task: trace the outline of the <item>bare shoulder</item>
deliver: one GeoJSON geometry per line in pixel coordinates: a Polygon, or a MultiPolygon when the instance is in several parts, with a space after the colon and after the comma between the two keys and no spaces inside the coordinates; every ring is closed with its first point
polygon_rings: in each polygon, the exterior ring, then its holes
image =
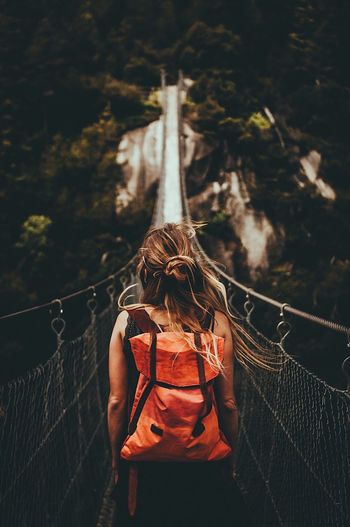
{"type": "Polygon", "coordinates": [[[126,323],[128,318],[129,314],[127,309],[122,309],[124,310],[121,310],[117,317],[116,322],[116,323],[121,324],[122,324],[126,323]]]}
{"type": "Polygon", "coordinates": [[[214,333],[219,336],[225,337],[231,330],[230,322],[228,317],[225,313],[221,311],[215,310],[215,312],[214,333]]]}
{"type": "Polygon", "coordinates": [[[118,315],[115,322],[112,335],[115,337],[124,337],[126,325],[127,325],[128,317],[129,315],[127,310],[123,309],[118,315]]]}

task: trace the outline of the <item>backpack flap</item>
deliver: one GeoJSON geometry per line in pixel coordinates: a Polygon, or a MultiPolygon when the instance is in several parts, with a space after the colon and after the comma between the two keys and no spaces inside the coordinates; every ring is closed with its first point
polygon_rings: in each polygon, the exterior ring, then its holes
{"type": "MultiPolygon", "coordinates": [[[[176,386],[191,386],[200,384],[197,366],[197,354],[183,338],[173,332],[169,331],[157,334],[157,381],[176,386]]],[[[135,359],[136,366],[139,372],[150,379],[150,343],[151,337],[150,333],[143,333],[130,338],[131,349],[135,359]]],[[[209,381],[213,379],[217,376],[217,372],[211,367],[207,360],[204,360],[205,380],[209,381]]],[[[224,338],[214,335],[216,343],[219,360],[222,360],[224,352],[224,338]]],[[[209,343],[212,351],[214,350],[214,346],[211,335],[202,333],[202,346],[205,342],[209,343]]],[[[186,335],[193,341],[193,333],[187,333],[186,335]]]]}

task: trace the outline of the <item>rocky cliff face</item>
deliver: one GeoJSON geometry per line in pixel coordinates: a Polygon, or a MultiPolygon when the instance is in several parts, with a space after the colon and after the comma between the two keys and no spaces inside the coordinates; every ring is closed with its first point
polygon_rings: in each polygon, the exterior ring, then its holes
{"type": "Polygon", "coordinates": [[[118,185],[116,189],[116,210],[117,214],[122,210],[136,197],[141,195],[147,191],[153,183],[159,180],[162,155],[163,117],[145,127],[140,128],[127,132],[120,141],[116,158],[116,162],[123,167],[124,185],[118,185]]]}
{"type": "Polygon", "coordinates": [[[281,227],[273,226],[263,211],[254,209],[251,202],[250,188],[255,184],[255,174],[246,170],[243,166],[241,158],[235,159],[227,155],[224,163],[225,168],[220,169],[214,180],[207,183],[204,189],[190,199],[190,207],[194,218],[206,217],[208,212],[217,213],[223,212],[227,216],[229,225],[232,232],[232,240],[226,241],[213,240],[213,257],[223,262],[229,273],[235,274],[235,268],[234,261],[238,258],[247,269],[251,280],[256,280],[260,274],[268,269],[270,260],[270,254],[278,252],[283,243],[284,232],[281,227]]]}
{"type": "MultiPolygon", "coordinates": [[[[235,274],[236,263],[239,262],[240,270],[244,267],[249,277],[253,282],[268,269],[272,261],[280,256],[286,234],[284,225],[273,225],[263,210],[258,210],[253,207],[251,198],[258,175],[246,168],[241,158],[228,151],[222,152],[222,147],[218,144],[209,144],[201,133],[194,132],[186,121],[183,126],[184,142],[184,162],[188,189],[190,194],[189,203],[192,217],[197,220],[208,218],[211,213],[220,213],[225,216],[231,235],[210,240],[211,256],[225,264],[228,273],[235,274]],[[220,157],[220,166],[214,167],[214,161],[220,157]]],[[[116,161],[122,166],[124,174],[124,185],[118,187],[116,194],[116,208],[117,212],[124,208],[136,197],[142,196],[159,177],[162,159],[162,145],[163,119],[161,118],[146,127],[127,132],[120,141],[116,161]]],[[[337,197],[334,191],[319,175],[321,156],[318,152],[312,151],[300,159],[300,172],[295,178],[297,187],[314,186],[324,199],[333,200],[337,197]]],[[[273,125],[274,119],[270,111],[265,108],[265,112],[273,125]]],[[[282,148],[284,144],[280,131],[276,128],[282,148]]]]}

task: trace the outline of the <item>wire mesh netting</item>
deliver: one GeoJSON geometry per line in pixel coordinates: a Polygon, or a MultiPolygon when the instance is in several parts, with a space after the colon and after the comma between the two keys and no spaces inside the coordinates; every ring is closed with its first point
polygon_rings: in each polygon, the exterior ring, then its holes
{"type": "MultiPolygon", "coordinates": [[[[250,321],[250,317],[243,317],[232,303],[232,294],[230,293],[232,311],[239,318],[237,322],[260,344],[271,352],[282,364],[277,373],[259,368],[251,374],[241,367],[236,368],[235,389],[240,415],[240,429],[237,447],[237,482],[250,509],[254,513],[257,527],[345,527],[350,525],[350,392],[332,387],[305,368],[277,343],[270,340],[257,330],[250,321]]],[[[183,151],[181,159],[183,201],[186,218],[191,218],[186,192],[183,151]]],[[[295,313],[333,328],[344,331],[344,327],[294,309],[295,313]]],[[[214,264],[214,268],[229,290],[233,285],[214,264]]],[[[195,243],[200,254],[213,266],[196,238],[195,243]]],[[[182,116],[179,108],[180,131],[182,126],[182,116]]]]}
{"type": "Polygon", "coordinates": [[[236,373],[236,390],[240,416],[240,431],[237,448],[237,481],[248,504],[255,513],[256,525],[260,527],[282,526],[287,527],[345,527],[350,525],[350,393],[332,387],[308,371],[276,343],[268,339],[249,323],[233,308],[235,315],[240,316],[239,324],[246,329],[256,341],[279,357],[282,363],[277,372],[273,372],[259,368],[252,374],[240,367],[236,373]]]}
{"type": "Polygon", "coordinates": [[[43,364],[19,378],[0,387],[0,525],[8,527],[23,526],[96,526],[104,493],[110,479],[111,461],[106,416],[109,389],[108,368],[108,357],[109,341],[117,312],[115,302],[111,302],[100,314],[92,313],[91,323],[80,337],[66,342],[58,336],[58,346],[53,356],[43,364]]]}
{"type": "MultiPolygon", "coordinates": [[[[6,526],[47,526],[108,525],[113,513],[107,491],[111,480],[109,443],[106,420],[108,389],[108,350],[110,336],[117,312],[116,303],[112,303],[98,314],[92,314],[91,323],[80,337],[67,341],[58,338],[58,347],[54,355],[44,364],[0,388],[0,524],[6,526]]],[[[350,525],[350,397],[348,392],[333,388],[300,365],[276,343],[269,340],[241,316],[239,322],[261,344],[285,359],[277,374],[259,368],[251,375],[241,368],[236,370],[236,392],[240,415],[240,433],[237,448],[237,481],[247,502],[256,514],[258,527],[291,526],[344,527],[350,525]]]]}

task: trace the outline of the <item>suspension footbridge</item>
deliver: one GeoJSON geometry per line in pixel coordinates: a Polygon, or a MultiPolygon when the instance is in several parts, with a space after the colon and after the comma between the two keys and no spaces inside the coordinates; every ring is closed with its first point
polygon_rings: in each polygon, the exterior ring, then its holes
{"type": "MultiPolygon", "coordinates": [[[[108,393],[108,351],[110,336],[117,314],[117,296],[124,286],[134,280],[135,260],[134,256],[126,266],[100,282],[75,293],[34,308],[2,317],[3,324],[36,311],[48,311],[51,315],[51,328],[56,340],[56,352],[46,361],[0,387],[0,525],[5,527],[50,526],[111,526],[115,520],[114,503],[109,494],[112,487],[111,462],[106,416],[108,393]],[[66,328],[69,323],[69,304],[78,298],[83,299],[89,314],[87,328],[71,338],[66,328]]],[[[350,334],[349,328],[304,312],[285,303],[281,303],[248,288],[216,267],[203,250],[199,242],[195,240],[198,249],[218,273],[227,288],[230,305],[242,325],[256,341],[283,359],[283,364],[278,373],[260,370],[251,375],[241,368],[236,369],[236,392],[240,415],[240,432],[237,447],[237,483],[258,527],[348,527],[350,522],[350,386],[344,389],[335,388],[309,371],[285,350],[284,344],[290,330],[290,323],[285,317],[286,313],[344,335],[344,346],[350,334]],[[279,341],[273,342],[253,325],[251,315],[257,299],[281,311],[278,327],[279,341]],[[243,313],[237,304],[236,291],[246,294],[243,313]]],[[[190,218],[186,195],[183,153],[181,102],[185,92],[181,76],[177,85],[167,87],[162,77],[163,133],[162,158],[158,196],[153,217],[154,224],[190,218]]],[[[345,375],[348,364],[347,358],[343,365],[345,375]]]]}

